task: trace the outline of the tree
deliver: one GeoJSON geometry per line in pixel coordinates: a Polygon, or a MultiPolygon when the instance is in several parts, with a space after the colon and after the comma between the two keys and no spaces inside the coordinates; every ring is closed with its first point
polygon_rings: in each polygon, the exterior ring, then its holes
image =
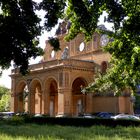
{"type": "Polygon", "coordinates": [[[39,47],[37,47],[39,42],[38,38],[41,34],[44,28],[49,31],[57,24],[58,20],[62,14],[64,10],[65,5],[65,1],[63,0],[49,0],[51,1],[44,0],[39,4],[37,3],[33,0],[0,0],[0,50],[1,48],[0,55],[0,69],[6,69],[10,67],[11,65],[11,61],[15,62],[14,63],[14,68],[20,67],[22,74],[26,74],[28,71],[29,58],[34,58],[38,56],[43,54],[43,50],[39,47]],[[46,11],[44,27],[40,25],[40,21],[41,21],[40,17],[35,13],[36,10],[40,10],[42,9],[46,11]]]}
{"type": "Polygon", "coordinates": [[[9,89],[3,86],[0,86],[0,100],[3,95],[8,93],[9,91],[9,89]]]}
{"type": "MultiPolygon", "coordinates": [[[[140,24],[140,0],[77,0],[79,1],[73,0],[42,0],[42,2],[38,4],[31,0],[0,0],[1,11],[0,18],[0,46],[2,51],[0,51],[0,65],[3,69],[9,67],[12,59],[16,66],[20,67],[22,72],[24,73],[28,66],[28,58],[35,57],[41,53],[40,48],[35,47],[38,43],[38,35],[40,35],[42,29],[49,31],[57,24],[59,18],[63,18],[66,20],[71,22],[71,26],[66,40],[73,39],[78,33],[83,32],[87,41],[90,39],[92,34],[96,31],[98,31],[103,34],[109,34],[107,35],[115,41],[109,43],[104,49],[112,55],[111,63],[111,67],[107,73],[107,74],[98,79],[96,83],[101,83],[99,84],[93,84],[93,86],[101,85],[97,87],[103,87],[100,90],[104,88],[105,91],[108,88],[113,90],[117,93],[121,91],[125,88],[129,88],[133,91],[137,90],[136,89],[136,85],[140,83],[140,75],[139,71],[140,67],[139,63],[140,61],[140,32],[139,28],[140,24]],[[113,31],[97,30],[98,21],[104,10],[109,15],[105,19],[106,22],[110,22],[114,24],[113,31]],[[46,11],[45,18],[44,26],[42,28],[40,25],[40,18],[35,14],[35,10],[39,10],[42,9],[46,11]],[[107,81],[109,85],[105,87],[107,81]]],[[[56,44],[51,37],[51,42],[58,45],[58,41],[56,44]]]]}
{"type": "Polygon", "coordinates": [[[114,91],[116,94],[122,92],[125,88],[129,88],[132,92],[136,92],[136,87],[140,82],[140,53],[140,16],[140,1],[138,0],[85,0],[81,0],[77,2],[73,0],[69,0],[68,3],[67,14],[67,18],[71,20],[72,24],[70,31],[70,33],[66,39],[70,39],[76,36],[80,32],[85,33],[87,40],[91,36],[94,31],[96,31],[97,27],[98,20],[104,11],[109,14],[105,19],[105,21],[110,22],[114,24],[113,30],[112,32],[108,31],[98,30],[103,34],[109,34],[107,35],[115,41],[109,43],[104,49],[105,51],[109,52],[112,56],[110,69],[108,70],[107,74],[98,77],[87,89],[93,91],[100,92],[110,90],[114,91]]]}
{"type": "Polygon", "coordinates": [[[0,86],[0,111],[9,111],[10,109],[10,90],[7,88],[3,86],[0,86]]]}
{"type": "Polygon", "coordinates": [[[14,63],[15,68],[19,66],[21,71],[24,75],[26,71],[27,73],[28,64],[28,60],[32,57],[34,58],[42,53],[42,52],[41,48],[37,47],[38,43],[38,37],[41,33],[40,19],[35,13],[35,9],[37,8],[37,4],[31,0],[0,0],[0,5],[1,9],[0,16],[0,50],[1,48],[0,55],[0,65],[1,69],[5,69],[10,67],[11,63],[12,60],[14,63]]]}

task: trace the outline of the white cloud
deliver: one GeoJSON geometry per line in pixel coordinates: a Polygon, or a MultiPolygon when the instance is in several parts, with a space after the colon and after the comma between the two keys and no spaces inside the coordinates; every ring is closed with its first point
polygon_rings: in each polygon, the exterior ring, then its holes
{"type": "Polygon", "coordinates": [[[7,70],[4,70],[2,76],[1,78],[0,76],[0,85],[2,85],[8,88],[11,88],[11,79],[9,75],[11,74],[11,68],[7,70]]]}
{"type": "Polygon", "coordinates": [[[106,22],[108,21],[104,22],[104,18],[109,16],[108,15],[105,11],[104,11],[102,15],[100,16],[98,25],[104,24],[103,25],[109,30],[113,30],[113,25],[115,24],[111,23],[106,22]]]}

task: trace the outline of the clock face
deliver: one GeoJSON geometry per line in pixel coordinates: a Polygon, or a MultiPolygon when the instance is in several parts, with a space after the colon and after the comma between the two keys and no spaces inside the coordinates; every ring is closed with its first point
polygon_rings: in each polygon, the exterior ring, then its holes
{"type": "Polygon", "coordinates": [[[79,46],[79,50],[80,52],[84,50],[85,46],[84,42],[82,42],[79,46]]]}
{"type": "Polygon", "coordinates": [[[103,47],[107,45],[109,41],[109,39],[107,35],[105,34],[103,34],[100,39],[100,45],[103,47]]]}
{"type": "Polygon", "coordinates": [[[51,53],[51,58],[54,58],[55,54],[55,53],[54,49],[51,53]]]}

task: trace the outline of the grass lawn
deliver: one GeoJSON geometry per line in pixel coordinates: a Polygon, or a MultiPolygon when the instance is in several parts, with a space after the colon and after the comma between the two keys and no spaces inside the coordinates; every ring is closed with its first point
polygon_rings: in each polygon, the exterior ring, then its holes
{"type": "Polygon", "coordinates": [[[44,125],[30,124],[18,125],[14,125],[0,124],[0,140],[140,140],[140,128],[136,127],[121,127],[119,126],[115,128],[108,127],[102,126],[82,127],[61,126],[57,125],[44,125]]]}

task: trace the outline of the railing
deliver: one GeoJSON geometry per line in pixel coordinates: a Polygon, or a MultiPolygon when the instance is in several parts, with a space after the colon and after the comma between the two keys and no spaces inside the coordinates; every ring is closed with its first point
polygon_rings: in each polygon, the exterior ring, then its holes
{"type": "MultiPolygon", "coordinates": [[[[72,67],[83,68],[90,69],[94,68],[94,63],[89,61],[78,60],[72,59],[67,59],[63,60],[55,60],[44,62],[43,62],[36,64],[30,65],[29,68],[30,71],[34,71],[43,70],[56,67],[59,66],[72,67]]],[[[12,70],[12,74],[18,74],[19,72],[19,68],[14,69],[12,70]]]]}

